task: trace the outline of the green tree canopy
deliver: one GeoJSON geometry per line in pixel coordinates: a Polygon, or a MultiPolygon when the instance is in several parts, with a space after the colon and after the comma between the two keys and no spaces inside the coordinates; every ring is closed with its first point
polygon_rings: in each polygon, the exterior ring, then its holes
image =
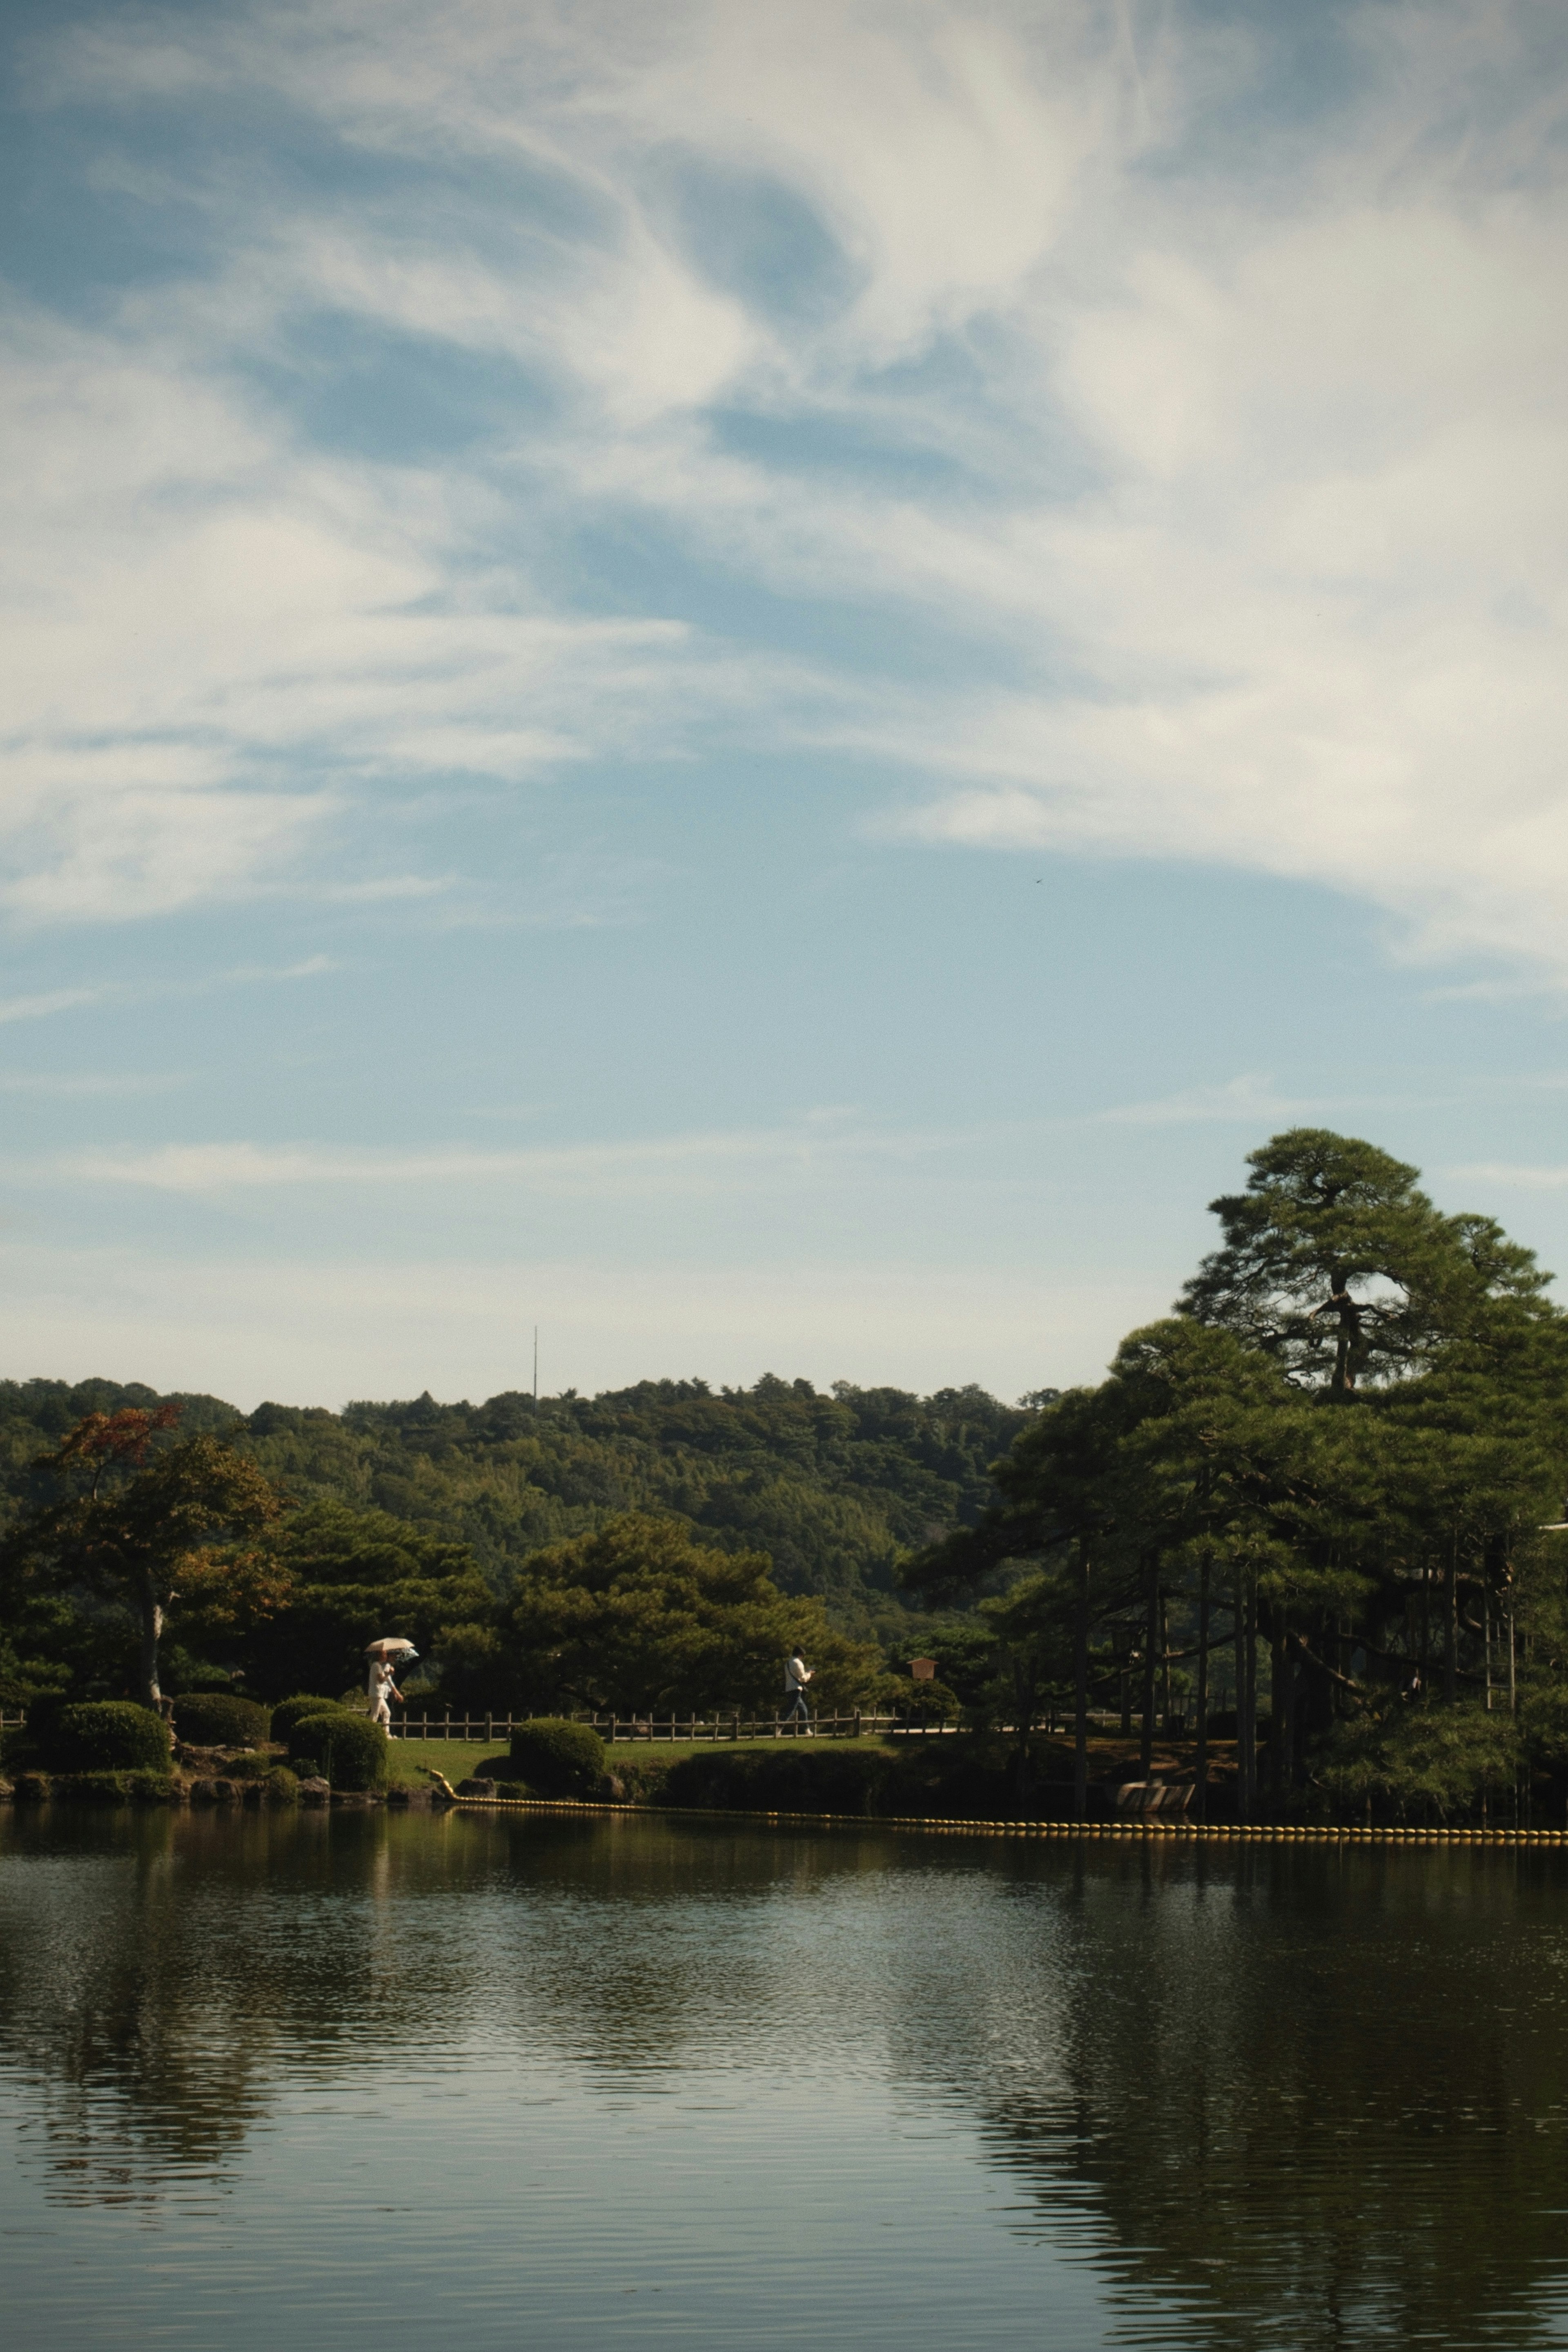
{"type": "Polygon", "coordinates": [[[1342,1395],[1365,1381],[1384,1381],[1425,1369],[1443,1345],[1482,1328],[1488,1305],[1507,1298],[1519,1306],[1538,1300],[1550,1277],[1489,1218],[1442,1215],[1416,1185],[1417,1171],[1363,1141],[1321,1129],[1299,1129],[1283,1133],[1250,1155],[1247,1189],[1210,1204],[1222,1224],[1224,1245],[1205,1259],[1182,1296],[1182,1307],[1200,1321],[1220,1324],[1278,1360],[1292,1380],[1342,1395]]]}
{"type": "Polygon", "coordinates": [[[15,1590],[79,1588],[130,1606],[141,1633],[140,1697],[149,1707],[160,1706],[159,1654],[167,1613],[177,1601],[213,1622],[233,1624],[263,1618],[285,1601],[288,1586],[263,1538],[270,1535],[283,1509],[282,1498],[250,1455],[209,1432],[176,1438],[179,1406],[139,1409],[90,1412],[68,1430],[38,1466],[67,1493],[28,1513],[6,1538],[0,1571],[15,1590]]]}
{"type": "Polygon", "coordinates": [[[339,1503],[318,1502],[294,1513],[277,1549],[291,1586],[289,1609],[257,1628],[247,1648],[250,1679],[277,1697],[301,1688],[324,1687],[335,1693],[364,1678],[364,1645],[381,1636],[400,1636],[414,1641],[423,1661],[438,1665],[444,1645],[452,1641],[467,1651],[477,1633],[481,1648],[492,1640],[496,1600],[465,1545],[446,1540],[379,1510],[355,1510],[339,1503]]]}
{"type": "Polygon", "coordinates": [[[620,1714],[690,1714],[727,1706],[761,1709],[779,1704],[784,1658],[797,1642],[805,1645],[817,1675],[816,1695],[830,1704],[840,1695],[852,1705],[857,1682],[873,1679],[881,1663],[875,1649],[834,1633],[818,1601],[783,1595],[771,1579],[766,1554],[726,1551],[695,1542],[678,1522],[626,1513],[592,1534],[542,1550],[524,1563],[502,1624],[528,1703],[541,1707],[557,1704],[620,1714]]]}

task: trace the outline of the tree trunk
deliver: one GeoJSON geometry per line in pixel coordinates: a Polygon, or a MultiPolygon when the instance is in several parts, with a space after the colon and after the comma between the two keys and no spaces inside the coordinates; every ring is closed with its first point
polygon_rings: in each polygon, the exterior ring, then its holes
{"type": "Polygon", "coordinates": [[[1281,1802],[1284,1777],[1287,1662],[1285,1653],[1283,1610],[1276,1606],[1270,1633],[1270,1730],[1268,1747],[1268,1788],[1270,1807],[1277,1811],[1281,1802]]]}
{"type": "Polygon", "coordinates": [[[1163,1736],[1169,1740],[1171,1735],[1171,1683],[1168,1612],[1166,1598],[1162,1594],[1160,1605],[1161,1684],[1160,1709],[1163,1736]]]}
{"type": "Polygon", "coordinates": [[[1457,1572],[1458,1533],[1456,1528],[1451,1541],[1446,1582],[1446,1597],[1444,1643],[1444,1696],[1446,1705],[1451,1707],[1457,1704],[1457,1670],[1458,1625],[1457,1572]]]}
{"type": "Polygon", "coordinates": [[[1509,1708],[1511,1715],[1517,1711],[1516,1670],[1514,1617],[1510,1597],[1508,1613],[1508,1677],[1509,1708]]]}
{"type": "Polygon", "coordinates": [[[1202,1558],[1200,1568],[1199,1638],[1195,1702],[1197,1734],[1195,1780],[1194,1802],[1196,1819],[1206,1818],[1206,1793],[1208,1769],[1208,1721],[1211,1561],[1206,1551],[1202,1558]]]}
{"type": "Polygon", "coordinates": [[[1087,1536],[1079,1538],[1074,1634],[1075,1707],[1074,1728],[1074,1813],[1079,1820],[1087,1816],[1088,1761],[1089,1591],[1089,1552],[1087,1536]]]}
{"type": "Polygon", "coordinates": [[[1148,1586],[1144,1643],[1141,1767],[1146,1778],[1152,1766],[1157,1690],[1158,1652],[1160,1630],[1159,1553],[1152,1549],[1147,1559],[1148,1586]]]}
{"type": "Polygon", "coordinates": [[[155,1711],[162,1712],[162,1697],[158,1672],[159,1651],[163,1624],[163,1607],[151,1589],[144,1588],[141,1597],[142,1617],[141,1670],[142,1703],[155,1711]]]}
{"type": "Polygon", "coordinates": [[[1256,1812],[1257,1789],[1256,1749],[1256,1598],[1248,1579],[1239,1572],[1236,1580],[1235,1612],[1237,1634],[1236,1674],[1237,1749],[1237,1811],[1241,1820],[1251,1819],[1256,1812]]]}
{"type": "Polygon", "coordinates": [[[1431,1572],[1429,1560],[1424,1559],[1422,1569],[1419,1671],[1421,1696],[1424,1702],[1428,1696],[1430,1686],[1430,1621],[1431,1572]]]}

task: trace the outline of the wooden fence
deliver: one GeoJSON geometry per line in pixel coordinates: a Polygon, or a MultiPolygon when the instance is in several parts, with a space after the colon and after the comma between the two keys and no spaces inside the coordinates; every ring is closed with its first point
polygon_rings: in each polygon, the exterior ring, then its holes
{"type": "MultiPolygon", "coordinates": [[[[802,1736],[808,1730],[819,1736],[843,1738],[899,1734],[924,1738],[954,1731],[955,1725],[888,1713],[816,1714],[806,1724],[775,1716],[746,1717],[737,1713],[688,1718],[605,1716],[578,1716],[571,1719],[589,1724],[607,1743],[730,1741],[753,1738],[802,1736]]],[[[498,1745],[510,1741],[512,1731],[537,1718],[491,1715],[484,1717],[417,1716],[405,1712],[392,1721],[392,1738],[498,1745]]],[[[25,1716],[0,1713],[0,1735],[25,1727],[25,1716]]]]}
{"type": "MultiPolygon", "coordinates": [[[[804,1736],[808,1731],[820,1737],[847,1738],[900,1733],[915,1737],[939,1736],[957,1728],[951,1724],[886,1713],[858,1712],[815,1715],[807,1724],[773,1716],[747,1717],[737,1713],[695,1717],[579,1716],[571,1718],[593,1727],[606,1743],[732,1741],[755,1738],[804,1736]]],[[[391,1725],[393,1738],[496,1743],[509,1742],[512,1731],[539,1717],[417,1716],[405,1712],[391,1725]]]]}

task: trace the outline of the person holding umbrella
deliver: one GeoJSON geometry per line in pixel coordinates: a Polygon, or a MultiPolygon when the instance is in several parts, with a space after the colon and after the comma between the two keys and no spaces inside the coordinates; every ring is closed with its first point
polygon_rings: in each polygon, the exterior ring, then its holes
{"type": "Polygon", "coordinates": [[[383,1638],[369,1645],[366,1654],[370,1661],[367,1686],[372,1719],[390,1730],[391,1719],[389,1700],[395,1699],[399,1705],[404,1704],[402,1694],[395,1687],[395,1663],[411,1663],[418,1654],[412,1643],[402,1637],[383,1638]]]}

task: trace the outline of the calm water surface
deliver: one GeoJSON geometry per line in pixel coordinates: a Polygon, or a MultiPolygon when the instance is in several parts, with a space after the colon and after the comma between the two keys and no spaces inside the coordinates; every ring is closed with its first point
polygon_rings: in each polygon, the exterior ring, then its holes
{"type": "Polygon", "coordinates": [[[1531,2346],[1568,2340],[1568,1857],[1549,1853],[1050,1848],[619,1821],[574,1823],[482,1816],[87,1814],[18,1810],[0,1816],[0,2312],[9,2352],[170,2346],[207,2352],[304,2352],[394,2343],[461,2352],[560,2346],[944,2347],[1531,2346]]]}

